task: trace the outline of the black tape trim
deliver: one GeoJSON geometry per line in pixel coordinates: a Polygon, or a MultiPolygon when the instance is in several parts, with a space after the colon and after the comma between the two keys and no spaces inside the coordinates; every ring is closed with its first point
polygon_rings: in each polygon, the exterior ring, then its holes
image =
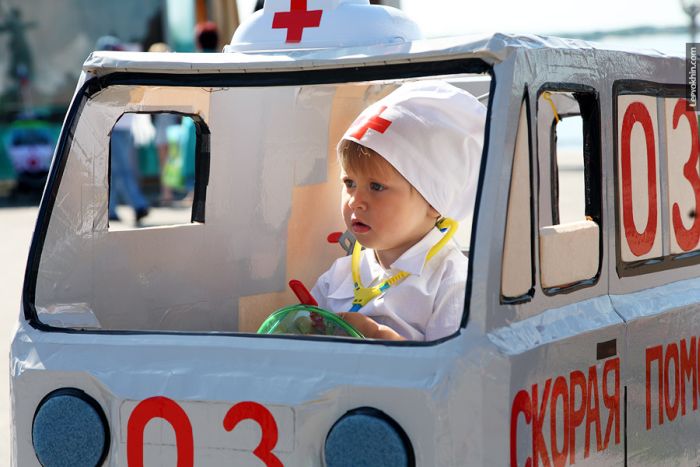
{"type": "Polygon", "coordinates": [[[628,430],[627,415],[628,411],[627,392],[627,387],[625,384],[624,389],[624,393],[623,397],[624,401],[623,406],[623,441],[624,463],[624,467],[628,467],[628,430]]]}
{"type": "Polygon", "coordinates": [[[407,454],[407,463],[406,467],[416,467],[415,453],[410,439],[400,424],[384,412],[373,407],[358,407],[347,412],[334,423],[328,432],[324,441],[324,448],[327,441],[328,437],[338,423],[347,417],[355,415],[365,415],[371,417],[376,418],[388,423],[397,433],[403,444],[407,454]]]}
{"type": "MultiPolygon", "coordinates": [[[[575,83],[551,83],[547,82],[540,87],[537,94],[538,100],[543,92],[571,92],[578,103],[583,124],[583,147],[585,194],[585,214],[599,225],[599,258],[597,272],[593,277],[562,286],[543,288],[545,295],[551,296],[559,294],[566,294],[597,285],[601,275],[605,246],[604,227],[602,215],[602,158],[601,117],[599,92],[592,86],[575,83]]],[[[550,162],[552,166],[550,186],[557,187],[556,197],[553,192],[552,201],[553,224],[557,224],[559,219],[558,204],[558,186],[556,161],[552,162],[555,157],[555,146],[551,146],[550,162]]]]}
{"type": "Polygon", "coordinates": [[[205,215],[206,197],[209,179],[210,169],[210,140],[211,136],[209,128],[201,117],[196,115],[190,115],[194,122],[196,134],[195,161],[195,179],[193,201],[191,215],[191,223],[205,223],[205,215]]]}
{"type": "MultiPolygon", "coordinates": [[[[643,260],[627,262],[623,261],[621,255],[623,238],[621,228],[622,220],[619,205],[620,201],[619,188],[620,176],[618,164],[619,155],[618,140],[618,96],[625,95],[640,95],[667,98],[685,98],[685,84],[678,84],[658,83],[639,80],[618,80],[613,83],[612,111],[613,129],[613,136],[615,220],[615,240],[616,270],[619,278],[630,277],[700,264],[700,251],[694,251],[676,254],[670,254],[665,256],[643,260]]],[[[659,163],[664,163],[659,153],[658,156],[659,163]]],[[[659,180],[659,183],[667,183],[667,180],[659,180]]],[[[664,205],[660,209],[668,209],[664,205]]],[[[663,225],[661,235],[665,227],[663,225]]],[[[669,235],[673,234],[669,230],[669,235]]]]}
{"type": "MultiPolygon", "coordinates": [[[[470,249],[470,256],[473,251],[485,168],[493,100],[496,82],[492,67],[481,59],[454,59],[450,60],[350,68],[285,72],[258,72],[222,74],[131,73],[119,72],[88,80],[77,92],[68,112],[57,146],[54,163],[48,178],[31,244],[24,280],[22,299],[25,318],[33,328],[45,332],[116,335],[188,335],[199,336],[209,334],[200,332],[147,331],[125,330],[82,330],[49,326],[39,320],[35,305],[39,265],[51,215],[78,121],[78,116],[89,98],[109,86],[116,85],[152,85],[218,87],[272,86],[350,83],[376,80],[464,74],[488,74],[491,78],[484,147],[477,191],[470,249]]],[[[217,333],[218,336],[283,339],[292,339],[321,342],[344,342],[361,343],[370,345],[427,347],[441,344],[459,334],[468,323],[473,269],[469,268],[466,287],[464,312],[459,329],[449,336],[428,342],[406,341],[358,341],[350,339],[278,335],[261,335],[246,333],[217,333]]],[[[208,177],[209,167],[202,167],[202,173],[196,172],[195,177],[208,177]]],[[[193,221],[197,211],[193,208],[193,221]]]]}
{"type": "Polygon", "coordinates": [[[198,86],[203,87],[246,87],[250,86],[263,87],[345,83],[369,81],[383,79],[415,78],[440,75],[451,75],[463,73],[478,74],[490,73],[491,66],[482,60],[472,58],[425,62],[333,69],[276,72],[218,73],[199,73],[193,74],[179,73],[141,73],[115,72],[90,80],[87,92],[89,97],[109,86],[116,85],[152,85],[186,87],[198,86]]]}
{"type": "Polygon", "coordinates": [[[49,222],[65,166],[67,162],[67,153],[72,144],[77,124],[76,116],[81,113],[83,108],[87,101],[86,93],[91,83],[86,81],[77,93],[69,109],[64,126],[61,131],[55,153],[54,162],[51,167],[40,206],[36,225],[33,234],[24,277],[22,297],[24,316],[33,327],[41,328],[37,325],[47,327],[38,320],[35,305],[36,284],[41,254],[48,228],[49,222]]]}
{"type": "MultiPolygon", "coordinates": [[[[69,396],[77,398],[85,402],[94,409],[101,421],[104,429],[105,442],[103,449],[96,466],[101,466],[105,461],[109,452],[111,443],[111,437],[109,424],[104,411],[99,403],[92,397],[79,388],[68,387],[66,388],[60,388],[53,391],[44,396],[38,405],[34,413],[32,421],[32,437],[33,435],[33,428],[37,414],[46,402],[55,397],[62,396],[69,396]]],[[[33,438],[32,440],[32,446],[34,446],[33,438]]],[[[37,460],[40,462],[37,455],[37,460]]]]}
{"type": "MultiPolygon", "coordinates": [[[[535,256],[535,238],[534,229],[536,225],[535,212],[535,200],[534,175],[533,158],[534,154],[533,141],[533,127],[532,123],[530,98],[528,85],[525,84],[521,106],[524,103],[526,111],[528,146],[528,166],[529,188],[530,224],[530,230],[531,256],[530,260],[531,272],[531,286],[527,293],[514,297],[507,297],[501,294],[499,302],[503,305],[512,305],[530,302],[535,294],[536,265],[535,256]]],[[[509,185],[508,199],[510,200],[510,191],[512,184],[512,168],[511,170],[511,182],[509,185]]],[[[506,212],[506,228],[510,205],[506,212]]],[[[504,246],[505,248],[505,232],[504,234],[504,246]]],[[[513,156],[513,166],[515,161],[513,156]]],[[[504,249],[504,248],[502,250],[502,258],[504,249]]]]}
{"type": "MultiPolygon", "coordinates": [[[[483,147],[476,196],[474,203],[474,209],[470,242],[469,255],[470,255],[465,297],[464,313],[460,324],[460,328],[466,328],[469,320],[473,281],[473,256],[476,246],[476,238],[477,234],[481,200],[483,193],[483,187],[489,150],[489,146],[491,127],[491,123],[493,115],[493,99],[495,95],[496,87],[496,77],[491,68],[488,71],[491,77],[489,96],[489,103],[487,107],[487,112],[483,147]]],[[[439,343],[453,336],[446,336],[448,337],[432,342],[439,343]]]]}

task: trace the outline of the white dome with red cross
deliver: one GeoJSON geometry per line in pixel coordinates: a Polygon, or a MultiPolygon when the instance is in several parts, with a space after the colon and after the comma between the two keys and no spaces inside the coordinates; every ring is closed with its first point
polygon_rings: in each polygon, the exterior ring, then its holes
{"type": "Polygon", "coordinates": [[[364,46],[386,43],[402,43],[420,39],[421,34],[417,24],[396,8],[369,4],[369,0],[266,0],[264,8],[254,14],[235,31],[230,45],[224,49],[228,52],[240,52],[306,48],[326,48],[364,46]]]}

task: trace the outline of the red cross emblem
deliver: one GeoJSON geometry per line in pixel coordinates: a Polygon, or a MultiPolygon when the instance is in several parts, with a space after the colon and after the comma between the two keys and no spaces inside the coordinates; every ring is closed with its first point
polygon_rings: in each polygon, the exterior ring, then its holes
{"type": "Polygon", "coordinates": [[[276,12],[273,18],[272,29],[287,29],[286,43],[297,43],[301,42],[303,32],[304,28],[312,28],[319,27],[323,10],[317,10],[307,11],[307,0],[291,0],[291,7],[289,12],[276,12]]]}
{"type": "Polygon", "coordinates": [[[369,129],[370,129],[383,134],[392,123],[390,120],[385,119],[379,116],[386,110],[387,106],[382,106],[375,114],[367,118],[364,123],[356,125],[353,132],[349,135],[359,140],[361,140],[369,129]]]}

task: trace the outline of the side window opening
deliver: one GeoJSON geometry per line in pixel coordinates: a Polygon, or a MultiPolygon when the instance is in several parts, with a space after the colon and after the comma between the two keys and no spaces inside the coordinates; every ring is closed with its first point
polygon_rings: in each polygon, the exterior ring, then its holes
{"type": "Polygon", "coordinates": [[[180,225],[204,221],[204,199],[206,195],[209,132],[200,117],[172,112],[156,112],[152,113],[125,113],[120,116],[110,133],[109,160],[108,231],[121,231],[149,227],[180,225]]]}
{"type": "Polygon", "coordinates": [[[583,122],[580,115],[573,115],[563,118],[553,126],[552,134],[554,139],[552,163],[556,170],[556,184],[553,191],[556,196],[555,200],[553,216],[555,224],[563,224],[586,219],[585,208],[585,187],[583,149],[583,122]]]}
{"type": "MultiPolygon", "coordinates": [[[[548,165],[549,170],[541,173],[541,177],[549,177],[549,200],[551,211],[551,222],[540,223],[539,235],[540,251],[540,280],[545,293],[552,294],[571,291],[594,284],[600,271],[601,245],[600,225],[601,219],[601,190],[599,116],[599,107],[595,91],[543,91],[538,98],[538,125],[540,133],[540,160],[548,165]]],[[[541,192],[539,196],[547,196],[541,192]]]]}

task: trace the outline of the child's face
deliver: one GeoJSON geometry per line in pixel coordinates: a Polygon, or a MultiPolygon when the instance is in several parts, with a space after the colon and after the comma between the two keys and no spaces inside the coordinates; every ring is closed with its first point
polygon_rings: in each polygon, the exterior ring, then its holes
{"type": "Polygon", "coordinates": [[[350,167],[341,168],[341,179],[343,183],[342,196],[342,210],[346,226],[362,245],[375,250],[380,261],[386,267],[390,266],[398,257],[416,243],[432,229],[439,215],[409,183],[406,179],[381,157],[373,156],[375,160],[360,170],[354,170],[350,167]]]}

